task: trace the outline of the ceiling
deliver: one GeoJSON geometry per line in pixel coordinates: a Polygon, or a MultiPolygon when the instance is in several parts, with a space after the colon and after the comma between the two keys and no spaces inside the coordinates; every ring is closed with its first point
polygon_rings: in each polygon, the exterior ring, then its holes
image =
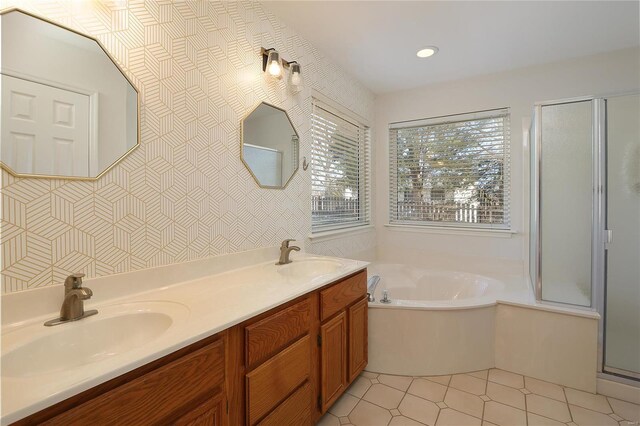
{"type": "Polygon", "coordinates": [[[439,82],[486,74],[640,45],[640,13],[638,1],[473,1],[466,2],[447,1],[262,1],[263,5],[291,26],[339,65],[355,76],[375,93],[383,93],[423,86],[439,82]],[[427,45],[434,45],[440,48],[439,54],[427,59],[416,58],[416,51],[427,45]]]}

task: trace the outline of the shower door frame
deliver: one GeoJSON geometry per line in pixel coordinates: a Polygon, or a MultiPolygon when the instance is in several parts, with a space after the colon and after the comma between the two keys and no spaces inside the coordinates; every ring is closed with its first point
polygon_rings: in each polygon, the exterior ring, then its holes
{"type": "Polygon", "coordinates": [[[533,161],[534,169],[529,171],[534,183],[529,188],[534,190],[536,196],[532,198],[530,221],[533,221],[535,228],[535,273],[534,291],[537,302],[556,306],[569,306],[577,309],[595,311],[599,314],[598,329],[598,355],[597,376],[606,379],[638,387],[640,374],[605,366],[606,281],[607,231],[607,112],[606,99],[620,96],[639,95],[640,91],[627,91],[612,94],[578,97],[539,102],[534,103],[534,119],[532,125],[534,132],[533,145],[530,152],[534,155],[533,161]],[[591,101],[592,115],[592,224],[591,247],[591,306],[587,306],[542,300],[542,275],[541,252],[542,228],[541,205],[542,119],[542,107],[574,103],[591,101]]]}
{"type": "Polygon", "coordinates": [[[603,269],[595,266],[603,263],[595,257],[600,255],[597,247],[602,238],[597,236],[595,231],[599,226],[604,225],[602,205],[603,189],[602,184],[603,180],[601,162],[597,160],[602,152],[603,140],[599,138],[600,134],[601,120],[596,114],[600,114],[602,110],[596,106],[598,100],[604,100],[604,97],[585,96],[572,98],[539,102],[534,103],[534,145],[532,151],[536,157],[533,162],[535,169],[529,172],[534,174],[534,189],[537,195],[533,199],[535,204],[531,206],[535,225],[536,237],[535,269],[536,278],[534,283],[535,297],[538,302],[555,306],[570,307],[578,309],[596,311],[600,298],[595,288],[603,287],[604,283],[603,269]],[[569,303],[549,301],[542,298],[542,270],[541,253],[542,233],[541,198],[542,200],[541,177],[542,151],[542,108],[547,106],[578,103],[580,102],[591,102],[592,116],[592,219],[591,258],[592,269],[591,276],[590,306],[586,306],[569,303]],[[598,192],[594,188],[599,188],[598,192]]]}
{"type": "Polygon", "coordinates": [[[594,122],[594,131],[598,130],[600,139],[598,169],[599,167],[601,198],[598,206],[600,221],[600,227],[593,230],[594,234],[598,234],[601,254],[599,261],[600,281],[596,290],[598,295],[596,308],[600,316],[598,334],[598,377],[604,378],[636,387],[640,386],[640,373],[606,366],[606,347],[605,343],[606,325],[606,312],[607,308],[606,301],[608,243],[610,243],[608,233],[607,211],[608,207],[607,201],[608,188],[607,176],[608,158],[607,151],[608,147],[607,120],[607,99],[616,97],[640,95],[640,91],[628,91],[599,97],[602,102],[601,106],[602,110],[598,118],[598,123],[594,122]]]}

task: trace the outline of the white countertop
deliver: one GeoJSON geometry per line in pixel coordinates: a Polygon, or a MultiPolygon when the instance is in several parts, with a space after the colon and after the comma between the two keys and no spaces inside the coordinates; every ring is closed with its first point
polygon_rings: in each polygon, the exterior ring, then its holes
{"type": "MultiPolygon", "coordinates": [[[[175,351],[233,326],[277,306],[365,268],[369,263],[360,261],[332,258],[340,261],[342,265],[337,271],[310,279],[294,279],[285,277],[277,271],[283,266],[276,266],[277,249],[269,248],[130,273],[84,281],[84,286],[92,289],[95,296],[85,304],[85,309],[98,309],[99,314],[76,322],[52,327],[33,327],[56,316],[63,293],[61,286],[17,296],[3,295],[3,316],[2,339],[2,355],[13,350],[28,338],[26,330],[37,330],[38,335],[56,332],[62,327],[79,327],[100,319],[100,310],[106,314],[122,303],[167,301],[182,305],[180,318],[161,336],[132,350],[91,363],[67,369],[23,377],[11,377],[10,373],[2,370],[2,425],[11,423],[175,351]],[[60,296],[52,302],[42,302],[42,297],[53,295],[54,290],[60,296]],[[26,314],[20,309],[21,305],[37,307],[26,314]],[[190,277],[188,281],[180,281],[180,277],[190,277]],[[110,297],[98,297],[102,292],[110,297]],[[46,310],[57,305],[54,311],[46,310]]],[[[292,259],[324,258],[301,253],[292,253],[292,259]]],[[[126,333],[127,330],[114,330],[115,333],[126,333]]]]}

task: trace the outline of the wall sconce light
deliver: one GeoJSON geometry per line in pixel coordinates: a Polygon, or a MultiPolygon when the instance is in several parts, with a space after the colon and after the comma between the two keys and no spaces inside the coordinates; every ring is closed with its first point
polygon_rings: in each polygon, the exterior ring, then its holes
{"type": "Polygon", "coordinates": [[[289,84],[295,89],[299,89],[302,85],[302,81],[301,68],[300,64],[295,61],[289,62],[289,84]]]}
{"type": "Polygon", "coordinates": [[[287,79],[290,86],[296,90],[301,88],[302,84],[301,65],[295,61],[288,61],[280,57],[280,53],[273,48],[266,49],[261,47],[262,63],[262,69],[272,77],[280,79],[282,76],[285,69],[289,69],[289,75],[287,79]]]}
{"type": "Polygon", "coordinates": [[[269,73],[272,77],[280,78],[282,73],[282,63],[279,52],[274,49],[269,49],[267,54],[265,57],[265,52],[263,52],[263,70],[269,73]]]}

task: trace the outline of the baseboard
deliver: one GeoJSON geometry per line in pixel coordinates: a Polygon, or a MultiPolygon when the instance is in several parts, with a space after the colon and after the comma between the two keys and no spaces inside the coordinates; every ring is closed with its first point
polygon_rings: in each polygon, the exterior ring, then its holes
{"type": "Polygon", "coordinates": [[[596,383],[597,393],[607,396],[636,404],[640,404],[640,381],[636,386],[608,379],[601,377],[597,377],[596,383]]]}

